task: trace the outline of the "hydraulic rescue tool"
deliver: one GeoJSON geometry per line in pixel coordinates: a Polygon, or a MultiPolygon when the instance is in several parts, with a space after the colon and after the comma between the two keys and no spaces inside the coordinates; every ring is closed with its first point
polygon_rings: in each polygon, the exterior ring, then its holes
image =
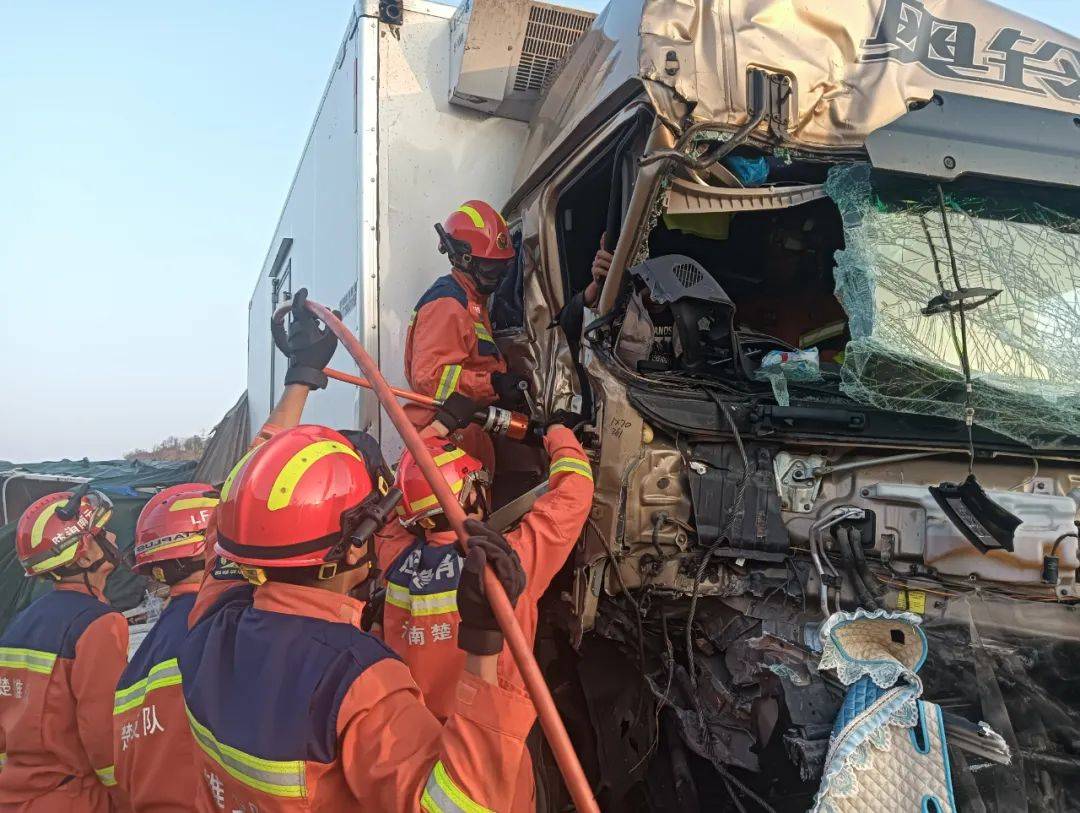
{"type": "MultiPolygon", "coordinates": [[[[530,430],[530,419],[523,414],[493,406],[488,406],[477,411],[474,415],[472,421],[488,432],[495,435],[504,435],[513,440],[522,441],[528,437],[530,430]]],[[[396,387],[389,387],[390,391],[397,397],[420,405],[434,407],[441,406],[442,402],[419,393],[396,387]]],[[[355,385],[373,391],[375,387],[366,379],[326,367],[323,371],[328,378],[355,385]]]]}
{"type": "MultiPolygon", "coordinates": [[[[485,592],[536,709],[540,722],[577,810],[583,813],[599,813],[599,809],[581,765],[533,653],[515,616],[513,608],[495,574],[488,568],[484,582],[485,592]]],[[[437,468],[417,430],[407,418],[393,391],[370,356],[359,341],[330,309],[308,299],[306,307],[335,334],[365,375],[369,384],[429,483],[457,535],[461,547],[466,548],[468,536],[464,526],[466,516],[445,479],[439,475],[437,468]]]]}
{"type": "MultiPolygon", "coordinates": [[[[521,441],[529,438],[531,426],[529,417],[520,413],[494,406],[489,406],[477,410],[471,421],[493,435],[504,435],[512,440],[521,441]]],[[[390,387],[390,392],[402,399],[424,406],[436,408],[442,405],[441,401],[425,395],[401,388],[390,387]]],[[[373,385],[366,379],[330,368],[326,368],[322,371],[328,378],[355,385],[370,390],[374,390],[373,385]]],[[[274,329],[273,334],[275,343],[281,351],[287,355],[286,334],[284,330],[274,329]]],[[[291,309],[291,304],[287,303],[274,312],[273,321],[276,325],[282,325],[285,317],[291,309]]]]}

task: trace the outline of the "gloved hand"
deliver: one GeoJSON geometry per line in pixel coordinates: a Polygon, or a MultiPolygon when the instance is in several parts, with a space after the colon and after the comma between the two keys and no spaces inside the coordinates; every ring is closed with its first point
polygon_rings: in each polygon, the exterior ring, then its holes
{"type": "Polygon", "coordinates": [[[465,526],[470,536],[467,543],[469,547],[458,586],[457,599],[460,621],[458,633],[458,646],[466,652],[481,656],[498,654],[503,649],[503,637],[487,599],[483,584],[485,568],[489,562],[507,594],[511,604],[515,605],[524,589],[526,578],[519,558],[502,535],[477,520],[466,520],[465,526]]]}
{"type": "Polygon", "coordinates": [[[451,394],[441,406],[436,409],[435,419],[445,427],[451,433],[468,425],[479,408],[478,404],[460,393],[451,394]]]}
{"type": "Polygon", "coordinates": [[[549,415],[543,424],[544,433],[553,426],[558,425],[564,426],[572,429],[584,420],[583,416],[577,413],[567,410],[557,410],[549,415]]]}
{"type": "Polygon", "coordinates": [[[275,342],[280,350],[289,358],[290,363],[284,379],[284,384],[303,384],[312,389],[321,389],[327,386],[328,379],[323,371],[336,351],[338,340],[328,327],[321,324],[305,306],[308,293],[307,288],[302,288],[293,296],[291,312],[292,321],[287,330],[281,322],[272,321],[271,326],[275,342]]]}
{"type": "Polygon", "coordinates": [[[360,628],[366,632],[370,632],[375,625],[382,627],[386,595],[386,588],[379,588],[374,590],[362,610],[360,628]]]}
{"type": "Polygon", "coordinates": [[[509,408],[523,405],[525,401],[526,379],[512,372],[503,373],[497,372],[491,372],[491,379],[492,387],[502,403],[509,408]]]}

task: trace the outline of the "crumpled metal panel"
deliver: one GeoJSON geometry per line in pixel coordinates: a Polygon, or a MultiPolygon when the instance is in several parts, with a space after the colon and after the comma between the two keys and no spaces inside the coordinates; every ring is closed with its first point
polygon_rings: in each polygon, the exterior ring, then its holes
{"type": "Polygon", "coordinates": [[[688,101],[694,104],[693,119],[735,125],[746,120],[746,72],[751,65],[791,76],[796,106],[791,112],[791,138],[797,147],[860,147],[869,133],[906,113],[909,101],[930,99],[935,89],[1070,112],[1080,111],[1080,39],[983,0],[696,0],[652,0],[645,4],[641,26],[641,72],[661,113],[676,120],[688,101]]]}

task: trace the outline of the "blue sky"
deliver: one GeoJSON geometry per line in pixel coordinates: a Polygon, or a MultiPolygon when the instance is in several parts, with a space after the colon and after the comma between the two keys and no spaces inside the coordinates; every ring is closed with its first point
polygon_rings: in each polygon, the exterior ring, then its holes
{"type": "MultiPolygon", "coordinates": [[[[0,0],[0,281],[0,382],[0,460],[34,460],[73,457],[110,458],[165,438],[210,429],[246,385],[246,306],[352,6],[347,0],[195,0],[170,4],[111,0],[0,0]]],[[[1010,6],[1073,33],[1080,33],[1080,5],[1073,0],[1015,0],[1010,6]]]]}

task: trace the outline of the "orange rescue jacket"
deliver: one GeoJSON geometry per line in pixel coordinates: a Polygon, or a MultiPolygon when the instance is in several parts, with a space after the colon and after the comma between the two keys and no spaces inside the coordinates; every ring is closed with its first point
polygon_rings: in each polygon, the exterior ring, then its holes
{"type": "MultiPolygon", "coordinates": [[[[442,401],[456,391],[484,406],[492,404],[497,398],[491,382],[492,372],[506,373],[507,367],[493,339],[487,307],[487,297],[478,293],[472,279],[455,268],[452,273],[438,279],[417,302],[406,336],[404,363],[405,376],[412,390],[442,401]]],[[[481,461],[489,472],[493,471],[494,455],[490,437],[478,427],[471,425],[454,434],[453,439],[461,448],[481,461]]],[[[434,419],[434,409],[407,403],[404,410],[416,427],[426,427],[434,419]]]]}
{"type": "Polygon", "coordinates": [[[407,667],[382,643],[357,628],[363,603],[322,589],[269,582],[254,591],[236,589],[223,595],[190,631],[179,656],[188,717],[200,752],[196,807],[199,811],[335,811],[353,809],[376,811],[505,810],[510,806],[515,773],[523,757],[524,739],[536,715],[526,695],[508,686],[494,686],[466,673],[458,684],[456,712],[443,727],[425,706],[407,667]]]}
{"type": "MultiPolygon", "coordinates": [[[[377,545],[380,567],[386,574],[387,592],[383,620],[383,636],[387,644],[407,663],[422,691],[427,705],[442,720],[454,711],[454,677],[463,669],[465,653],[455,644],[459,619],[456,596],[462,561],[453,533],[436,533],[419,540],[398,524],[395,530],[386,529],[377,545]],[[396,554],[392,562],[383,557],[396,554]]],[[[592,502],[593,480],[590,466],[580,444],[569,429],[554,425],[543,440],[550,459],[550,490],[536,501],[532,509],[506,538],[520,557],[527,579],[525,591],[518,601],[515,614],[529,642],[535,637],[538,601],[569,556],[580,534],[592,502]]],[[[524,685],[511,655],[504,651],[499,660],[499,676],[519,687],[524,685]]]]}
{"type": "Polygon", "coordinates": [[[0,810],[40,813],[103,813],[126,809],[126,802],[116,783],[111,739],[113,695],[117,681],[127,662],[128,626],[123,616],[95,597],[81,585],[59,584],[16,616],[0,639],[0,810]]]}
{"type": "Polygon", "coordinates": [[[170,598],[159,619],[136,651],[116,686],[113,711],[113,739],[117,781],[136,811],[151,813],[189,809],[198,776],[195,769],[195,747],[185,714],[177,657],[187,630],[187,618],[194,604],[198,584],[174,586],[170,591],[170,598]]]}

